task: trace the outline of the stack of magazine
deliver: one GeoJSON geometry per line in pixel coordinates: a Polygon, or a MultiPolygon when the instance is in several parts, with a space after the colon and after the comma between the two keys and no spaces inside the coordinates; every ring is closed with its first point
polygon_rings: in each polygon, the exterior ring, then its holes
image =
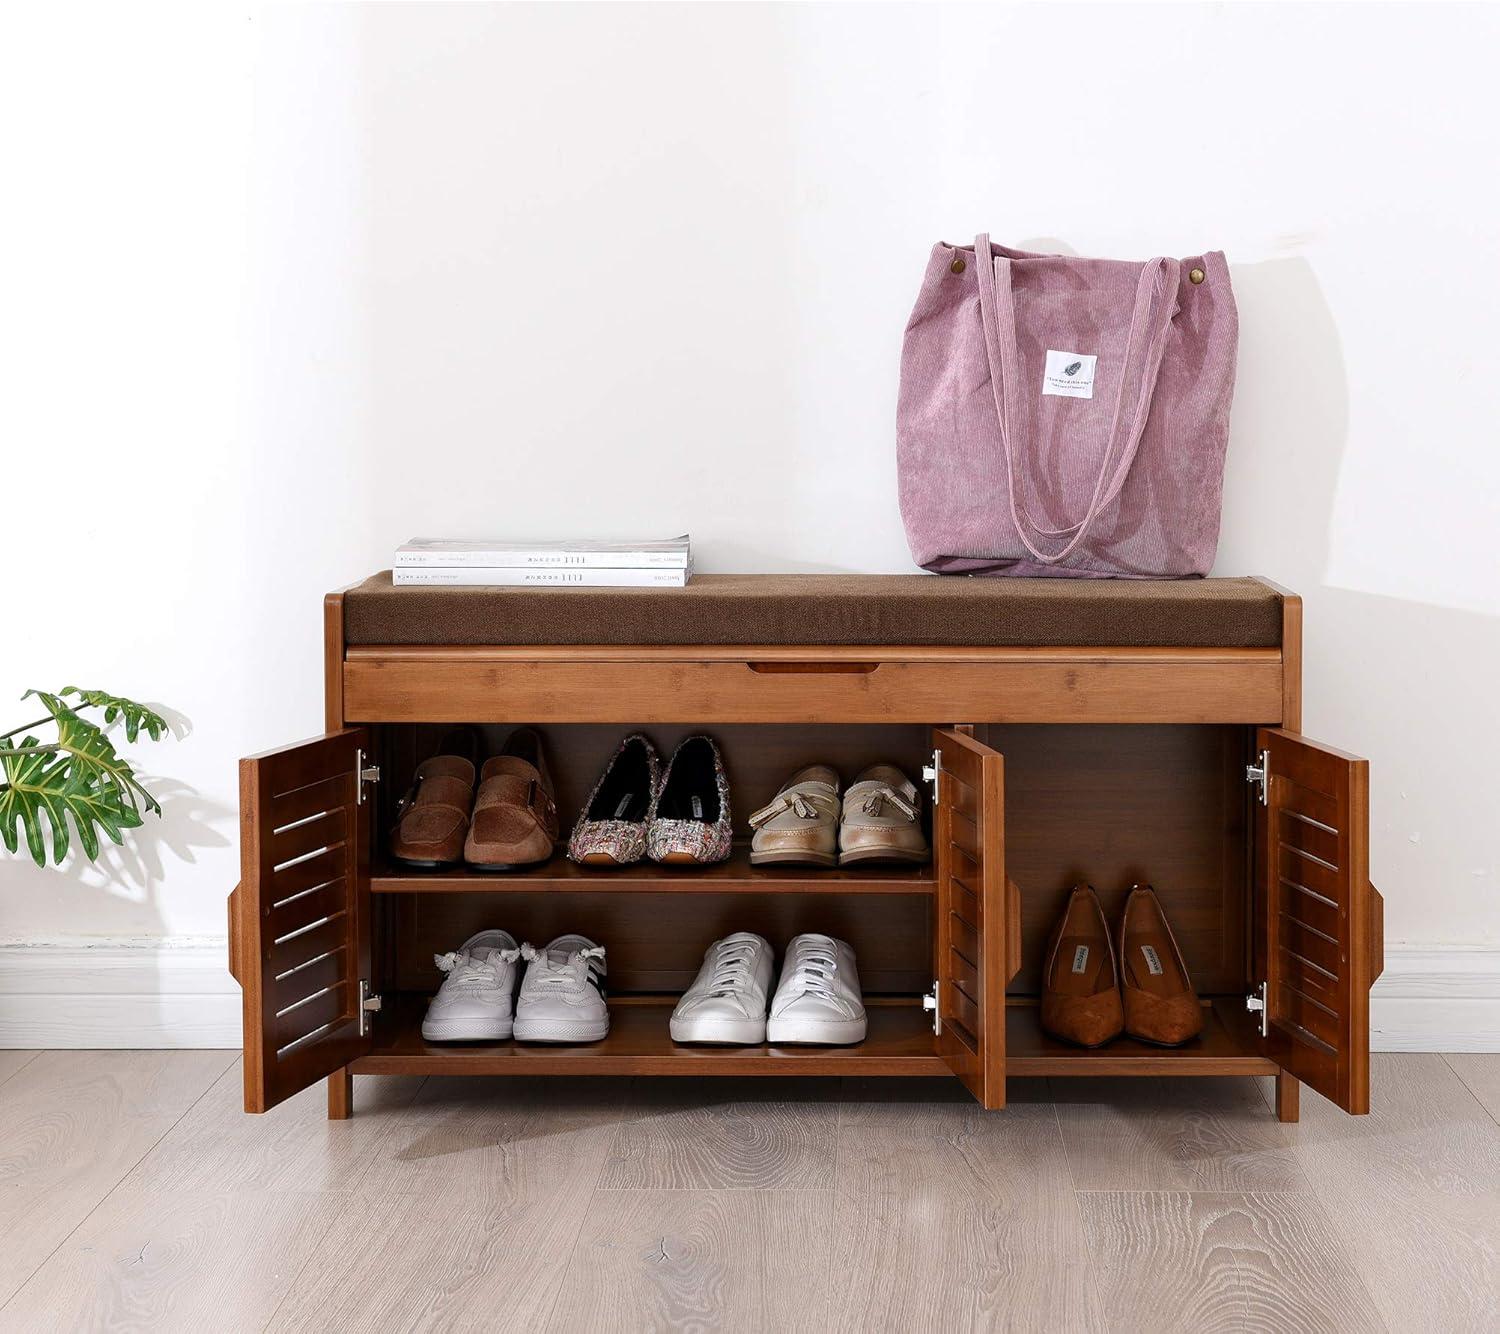
{"type": "Polygon", "coordinates": [[[689,536],[660,541],[617,541],[579,540],[518,542],[480,539],[414,539],[397,548],[392,575],[395,585],[490,586],[669,587],[685,587],[692,574],[689,536]]]}

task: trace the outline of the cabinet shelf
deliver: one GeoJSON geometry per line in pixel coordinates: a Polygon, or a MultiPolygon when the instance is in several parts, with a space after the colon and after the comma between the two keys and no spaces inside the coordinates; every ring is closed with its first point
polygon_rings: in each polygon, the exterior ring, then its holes
{"type": "Polygon", "coordinates": [[[611,1032],[602,1042],[572,1046],[524,1044],[509,1041],[490,1044],[428,1044],[421,1038],[420,1025],[427,998],[406,994],[398,999],[394,1015],[382,1015],[372,1052],[355,1063],[355,1073],[442,1075],[746,1075],[850,1076],[945,1075],[949,1073],[934,1044],[930,1022],[916,1003],[869,1006],[869,1034],[863,1043],[850,1047],[774,1046],[729,1047],[680,1045],[671,1040],[667,1026],[676,998],[611,1001],[611,1032]]]}
{"type": "MultiPolygon", "coordinates": [[[[680,1045],[671,1040],[667,1024],[676,998],[628,998],[611,1000],[611,1032],[603,1042],[570,1046],[514,1043],[427,1044],[419,1031],[427,997],[404,993],[378,1022],[374,1050],[354,1063],[356,1073],[423,1075],[487,1075],[850,1076],[948,1075],[949,1069],[939,1052],[929,1018],[913,1000],[874,1000],[868,1005],[869,1031],[865,1042],[850,1047],[776,1046],[725,1047],[680,1045]]],[[[1276,1064],[1257,1053],[1225,1002],[1209,1005],[1203,1035],[1181,1048],[1158,1048],[1123,1037],[1099,1049],[1082,1049],[1055,1041],[1041,1032],[1035,1005],[1008,1006],[1006,1075],[1012,1077],[1274,1075],[1276,1064]]]]}
{"type": "Polygon", "coordinates": [[[931,895],[936,891],[932,866],[890,866],[868,865],[839,868],[750,865],[748,847],[737,846],[725,862],[703,867],[664,866],[648,861],[614,869],[582,867],[557,854],[546,863],[509,872],[480,872],[464,867],[430,872],[383,864],[372,870],[371,891],[377,894],[447,893],[522,893],[540,890],[565,890],[593,893],[623,893],[886,894],[931,895]]]}
{"type": "Polygon", "coordinates": [[[1080,1048],[1051,1038],[1041,1030],[1037,1005],[1008,1005],[1006,1029],[1006,1075],[1011,1077],[1144,1076],[1234,1076],[1275,1074],[1278,1066],[1255,1049],[1248,1027],[1234,1012],[1234,999],[1213,1001],[1205,1009],[1205,1026],[1199,1037],[1180,1047],[1159,1047],[1123,1036],[1100,1048],[1080,1048]]]}

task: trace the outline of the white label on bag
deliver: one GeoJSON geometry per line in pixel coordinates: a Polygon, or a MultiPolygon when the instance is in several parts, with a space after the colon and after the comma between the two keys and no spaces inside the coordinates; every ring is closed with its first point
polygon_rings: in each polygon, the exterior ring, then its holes
{"type": "Polygon", "coordinates": [[[1097,356],[1049,349],[1046,353],[1042,395],[1092,399],[1097,356]]]}

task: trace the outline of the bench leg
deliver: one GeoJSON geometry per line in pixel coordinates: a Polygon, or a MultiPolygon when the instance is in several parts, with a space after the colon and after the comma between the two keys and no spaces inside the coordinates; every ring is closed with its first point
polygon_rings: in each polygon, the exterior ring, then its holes
{"type": "Polygon", "coordinates": [[[1296,1077],[1281,1069],[1276,1076],[1276,1109],[1278,1121],[1292,1123],[1299,1121],[1299,1106],[1300,1084],[1296,1077]]]}
{"type": "Polygon", "coordinates": [[[328,1077],[327,1085],[328,1099],[328,1120],[339,1120],[351,1118],[353,1110],[352,1083],[352,1073],[349,1066],[340,1068],[328,1077]]]}

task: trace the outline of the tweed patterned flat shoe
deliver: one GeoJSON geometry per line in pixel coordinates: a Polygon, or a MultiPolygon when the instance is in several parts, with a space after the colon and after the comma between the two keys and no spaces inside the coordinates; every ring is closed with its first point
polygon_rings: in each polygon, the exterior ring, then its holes
{"type": "Polygon", "coordinates": [[[576,823],[569,841],[568,857],[577,864],[599,867],[622,866],[640,861],[646,852],[648,822],[653,798],[660,781],[660,761],[656,749],[644,735],[637,733],[624,738],[606,765],[576,823]]]}
{"type": "Polygon", "coordinates": [[[731,852],[732,832],[729,786],[719,751],[711,736],[698,735],[685,738],[673,753],[652,808],[647,835],[647,855],[654,861],[669,864],[710,864],[725,860],[731,852]]]}

